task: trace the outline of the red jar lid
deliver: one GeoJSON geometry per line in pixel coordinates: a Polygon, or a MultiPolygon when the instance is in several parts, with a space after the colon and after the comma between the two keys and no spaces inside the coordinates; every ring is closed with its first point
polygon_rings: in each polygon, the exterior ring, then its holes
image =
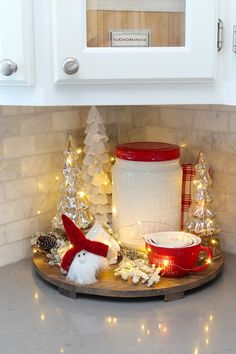
{"type": "Polygon", "coordinates": [[[121,144],[116,147],[116,156],[120,159],[134,161],[146,162],[151,161],[165,161],[178,159],[180,156],[180,147],[176,145],[160,142],[136,142],[132,143],[121,144]]]}

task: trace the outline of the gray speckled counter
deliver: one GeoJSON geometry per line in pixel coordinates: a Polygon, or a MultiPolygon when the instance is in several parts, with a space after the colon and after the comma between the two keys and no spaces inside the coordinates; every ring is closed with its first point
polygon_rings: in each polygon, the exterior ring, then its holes
{"type": "Polygon", "coordinates": [[[196,291],[187,294],[185,298],[174,302],[165,303],[161,300],[111,300],[92,297],[81,297],[76,300],[72,300],[61,295],[54,289],[34,274],[31,265],[31,260],[26,260],[13,265],[0,268],[0,312],[1,316],[0,337],[0,354],[71,354],[128,353],[199,354],[213,354],[236,353],[236,256],[225,255],[225,265],[222,275],[212,283],[196,291]]]}

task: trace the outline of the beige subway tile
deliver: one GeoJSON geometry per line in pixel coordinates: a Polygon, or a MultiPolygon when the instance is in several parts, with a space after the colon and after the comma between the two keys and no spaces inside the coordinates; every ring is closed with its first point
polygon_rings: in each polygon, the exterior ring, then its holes
{"type": "Polygon", "coordinates": [[[230,174],[236,174],[236,154],[234,155],[228,155],[228,159],[227,163],[228,171],[230,174]]]}
{"type": "Polygon", "coordinates": [[[3,141],[3,157],[7,159],[7,158],[11,158],[22,157],[31,155],[35,154],[35,137],[33,136],[26,136],[24,137],[14,137],[4,138],[3,141]]]}
{"type": "Polygon", "coordinates": [[[31,198],[26,198],[20,200],[9,202],[3,203],[5,204],[0,204],[0,225],[27,218],[31,216],[32,206],[32,202],[31,198]]]}
{"type": "MultiPolygon", "coordinates": [[[[56,171],[57,173],[61,173],[64,163],[64,158],[62,150],[61,152],[56,152],[51,154],[51,158],[50,169],[48,172],[52,172],[56,171]]],[[[47,173],[46,171],[45,173],[47,173]]]]}
{"type": "Polygon", "coordinates": [[[20,241],[9,244],[6,244],[0,247],[0,266],[2,266],[16,262],[22,259],[26,258],[26,251],[25,244],[24,240],[22,241],[20,241]]]}
{"type": "Polygon", "coordinates": [[[201,150],[209,151],[211,146],[211,137],[209,132],[205,131],[188,130],[184,129],[178,129],[177,132],[177,144],[181,146],[184,146],[185,148],[190,150],[193,147],[197,148],[201,150]]]}
{"type": "Polygon", "coordinates": [[[215,173],[214,176],[214,182],[213,187],[215,191],[215,192],[219,191],[223,193],[232,195],[236,195],[236,176],[234,175],[230,175],[222,173],[215,173]]]}
{"type": "Polygon", "coordinates": [[[52,227],[51,222],[53,218],[56,214],[56,209],[53,209],[52,211],[42,214],[38,216],[38,229],[43,232],[51,228],[52,227]]]}
{"type": "Polygon", "coordinates": [[[195,112],[190,110],[177,109],[169,108],[161,108],[160,117],[160,126],[162,127],[175,128],[185,128],[185,129],[194,127],[193,126],[193,120],[195,112]]]}
{"type": "Polygon", "coordinates": [[[39,190],[40,193],[48,193],[50,190],[50,193],[58,191],[60,187],[61,179],[62,177],[60,172],[60,174],[52,173],[53,174],[42,175],[37,178],[37,183],[39,190]]]}
{"type": "Polygon", "coordinates": [[[222,232],[226,232],[235,234],[236,226],[236,219],[235,214],[228,213],[224,212],[218,212],[217,215],[217,219],[218,221],[222,232]]]}
{"type": "Polygon", "coordinates": [[[163,128],[151,126],[146,126],[145,130],[146,134],[146,141],[156,141],[174,144],[176,143],[176,130],[174,129],[167,128],[163,128]]]}
{"type": "Polygon", "coordinates": [[[50,134],[40,135],[35,136],[36,142],[36,153],[40,154],[43,153],[54,152],[58,151],[63,150],[65,144],[66,138],[66,134],[62,132],[55,132],[50,134]]]}
{"type": "Polygon", "coordinates": [[[217,151],[222,153],[231,154],[236,154],[236,134],[218,133],[211,133],[211,150],[213,151],[217,151]]]}
{"type": "Polygon", "coordinates": [[[236,133],[236,111],[234,112],[229,113],[229,132],[232,133],[236,133]]]}
{"type": "Polygon", "coordinates": [[[54,131],[59,131],[70,130],[79,129],[80,127],[80,121],[79,112],[77,111],[63,111],[59,112],[53,112],[52,115],[52,127],[54,131]]]}
{"type": "Polygon", "coordinates": [[[2,182],[0,185],[0,204],[4,202],[5,200],[5,190],[4,185],[2,182]]]}
{"type": "MultiPolygon", "coordinates": [[[[119,124],[133,124],[133,109],[131,107],[127,106],[121,106],[123,107],[119,107],[119,114],[117,118],[118,125],[119,124]]],[[[135,108],[134,109],[135,111],[135,108]]],[[[134,124],[135,126],[135,123],[134,124]]]]}
{"type": "Polygon", "coordinates": [[[34,113],[34,107],[30,106],[1,106],[1,111],[0,109],[1,115],[2,116],[8,116],[17,115],[26,114],[30,114],[34,113]]]}
{"type": "Polygon", "coordinates": [[[41,155],[38,155],[21,159],[21,176],[24,177],[38,176],[39,175],[49,173],[51,170],[51,163],[52,159],[50,154],[45,154],[41,155]]]}
{"type": "Polygon", "coordinates": [[[50,113],[41,113],[43,114],[38,114],[23,116],[19,116],[20,135],[33,135],[50,133],[52,130],[52,118],[50,113]]]}
{"type": "Polygon", "coordinates": [[[0,246],[1,246],[5,244],[6,244],[7,240],[7,234],[6,225],[2,225],[4,226],[0,226],[0,246]]]}
{"type": "Polygon", "coordinates": [[[131,123],[136,126],[155,125],[159,125],[160,121],[160,109],[155,107],[151,107],[147,106],[148,107],[142,106],[140,107],[129,107],[131,113],[132,119],[131,123]]]}
{"type": "Polygon", "coordinates": [[[118,137],[119,143],[133,142],[138,141],[145,141],[145,128],[143,127],[134,127],[127,124],[122,124],[120,128],[121,128],[119,132],[118,133],[118,137]]]}
{"type": "Polygon", "coordinates": [[[226,209],[225,211],[232,214],[236,214],[236,195],[229,194],[228,196],[227,194],[227,204],[226,209]]]}
{"type": "Polygon", "coordinates": [[[38,214],[38,211],[40,211],[40,214],[44,214],[50,212],[55,211],[58,202],[61,197],[61,195],[59,191],[51,193],[46,193],[36,196],[32,198],[32,211],[31,215],[33,216],[38,214]]]}
{"type": "Polygon", "coordinates": [[[6,225],[7,235],[7,243],[10,243],[25,239],[31,237],[31,235],[35,232],[39,231],[37,217],[31,217],[33,218],[24,219],[16,222],[10,223],[6,225]]]}
{"type": "Polygon", "coordinates": [[[8,201],[30,197],[34,195],[39,193],[39,190],[38,181],[36,177],[35,178],[31,178],[21,179],[9,182],[5,182],[5,188],[6,200],[8,201]]]}
{"type": "Polygon", "coordinates": [[[212,208],[217,212],[215,213],[221,212],[225,212],[227,209],[227,195],[225,193],[217,192],[214,191],[214,185],[213,188],[213,201],[211,205],[209,205],[213,207],[212,208]]]}
{"type": "Polygon", "coordinates": [[[0,182],[5,181],[13,180],[19,178],[20,178],[21,174],[20,159],[14,159],[10,160],[6,160],[0,161],[0,182]]]}
{"type": "Polygon", "coordinates": [[[228,171],[228,166],[227,162],[228,158],[228,154],[225,154],[217,152],[211,151],[207,151],[207,152],[205,155],[206,158],[212,171],[213,171],[213,175],[214,177],[214,173],[227,173],[228,171]]]}
{"type": "Polygon", "coordinates": [[[212,111],[195,111],[194,122],[193,127],[194,129],[211,131],[226,132],[228,131],[228,117],[229,119],[228,113],[224,112],[212,111]]]}
{"type": "Polygon", "coordinates": [[[19,135],[19,122],[18,117],[14,116],[12,117],[10,117],[0,118],[0,136],[3,137],[11,136],[15,136],[19,135]]]}

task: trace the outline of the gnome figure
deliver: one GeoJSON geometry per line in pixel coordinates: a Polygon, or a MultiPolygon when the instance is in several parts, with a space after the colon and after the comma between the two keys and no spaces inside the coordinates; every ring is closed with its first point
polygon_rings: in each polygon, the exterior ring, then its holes
{"type": "Polygon", "coordinates": [[[101,242],[89,240],[77,226],[73,222],[70,218],[63,214],[62,217],[63,224],[67,234],[72,246],[65,254],[62,260],[61,267],[62,273],[67,273],[67,279],[75,282],[79,284],[91,284],[97,282],[96,276],[97,272],[108,267],[108,262],[106,258],[108,252],[109,246],[101,242]]]}

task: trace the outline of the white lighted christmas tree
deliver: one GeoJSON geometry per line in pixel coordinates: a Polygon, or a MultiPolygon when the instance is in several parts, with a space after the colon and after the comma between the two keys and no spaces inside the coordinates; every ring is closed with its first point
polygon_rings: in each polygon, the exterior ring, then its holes
{"type": "Polygon", "coordinates": [[[62,214],[65,214],[75,222],[78,227],[85,229],[92,226],[94,219],[92,215],[89,210],[89,204],[86,190],[85,185],[83,181],[81,168],[79,163],[79,159],[78,150],[75,142],[71,134],[68,138],[63,154],[64,154],[63,181],[60,187],[61,194],[61,198],[58,204],[57,208],[57,212],[56,216],[52,220],[52,226],[57,229],[64,229],[61,217],[62,214]]]}
{"type": "Polygon", "coordinates": [[[204,240],[204,236],[212,236],[216,234],[219,230],[218,225],[216,219],[215,213],[211,207],[211,205],[213,198],[211,190],[212,180],[209,174],[209,166],[206,160],[203,152],[200,152],[198,160],[195,166],[195,175],[193,181],[193,189],[192,202],[189,213],[189,217],[186,223],[185,228],[187,231],[195,234],[199,236],[204,240]]]}
{"type": "Polygon", "coordinates": [[[111,217],[111,191],[112,193],[110,174],[111,163],[109,154],[108,139],[103,121],[103,120],[96,107],[92,107],[88,115],[87,121],[86,136],[84,142],[85,146],[84,150],[85,156],[83,162],[84,179],[87,185],[91,205],[90,210],[95,217],[101,224],[105,224],[110,221],[111,217]]]}

